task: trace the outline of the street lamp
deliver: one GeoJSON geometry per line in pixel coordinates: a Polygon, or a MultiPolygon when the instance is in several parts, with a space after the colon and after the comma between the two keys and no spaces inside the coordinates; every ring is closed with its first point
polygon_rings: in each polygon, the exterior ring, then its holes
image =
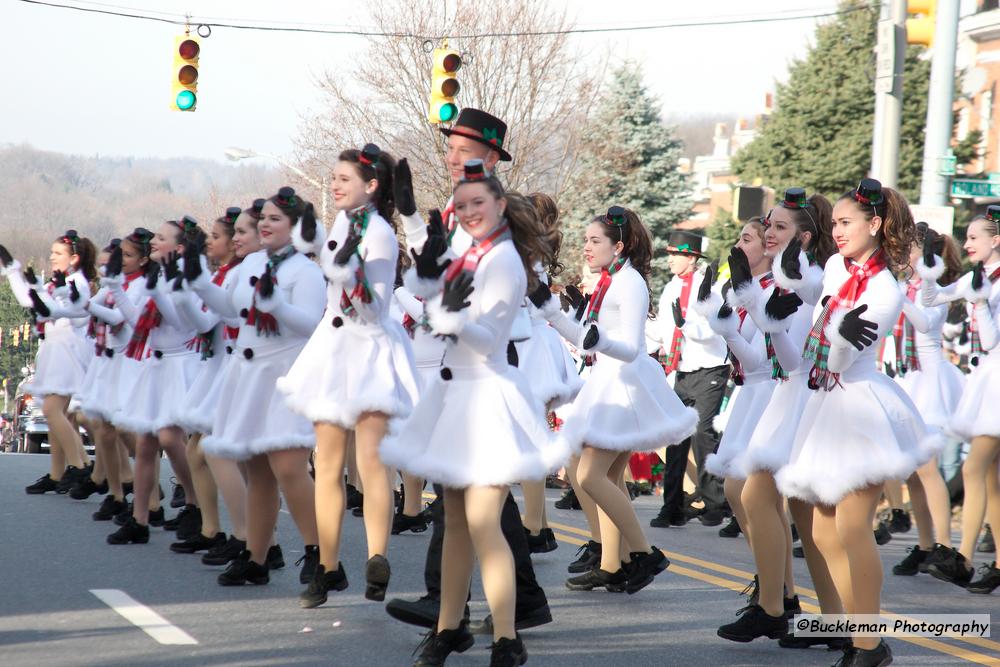
{"type": "Polygon", "coordinates": [[[234,147],[229,147],[224,150],[225,157],[234,162],[244,159],[259,157],[271,159],[288,169],[319,190],[321,195],[320,213],[323,224],[328,227],[327,220],[328,196],[326,178],[318,180],[310,176],[297,167],[272,154],[259,152],[249,149],[234,147]]]}

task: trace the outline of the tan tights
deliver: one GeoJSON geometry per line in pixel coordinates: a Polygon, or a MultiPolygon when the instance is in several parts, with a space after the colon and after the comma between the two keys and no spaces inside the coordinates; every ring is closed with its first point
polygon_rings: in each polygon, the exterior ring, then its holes
{"type": "Polygon", "coordinates": [[[727,478],[724,481],[724,493],[733,513],[737,520],[748,543],[750,543],[749,524],[744,506],[741,499],[742,493],[746,483],[746,480],[727,478]]]}
{"type": "Polygon", "coordinates": [[[67,464],[81,469],[87,465],[88,458],[77,428],[72,424],[68,416],[69,397],[51,394],[44,397],[42,404],[42,411],[48,423],[52,468],[50,474],[53,480],[60,480],[67,464]]]}
{"type": "Polygon", "coordinates": [[[803,549],[808,570],[823,614],[828,615],[842,614],[846,604],[835,586],[831,569],[820,550],[814,538],[814,506],[801,500],[788,498],[788,509],[798,530],[803,549]]]}
{"type": "Polygon", "coordinates": [[[153,495],[159,495],[153,491],[156,487],[156,469],[155,462],[159,457],[161,449],[167,454],[175,475],[185,491],[186,504],[198,506],[198,498],[185,455],[185,441],[183,431],[175,426],[159,430],[158,435],[146,434],[139,436],[136,445],[136,461],[134,477],[134,491],[133,516],[140,525],[147,525],[149,508],[148,499],[153,495]]]}
{"type": "Polygon", "coordinates": [[[524,498],[524,527],[533,535],[538,535],[543,529],[548,527],[545,506],[545,484],[544,480],[521,480],[521,485],[524,498]]]}
{"type": "Polygon", "coordinates": [[[971,439],[971,448],[962,468],[964,491],[964,499],[962,517],[962,537],[960,551],[971,567],[974,560],[974,552],[984,518],[987,512],[989,521],[995,532],[1000,533],[1000,480],[998,480],[998,457],[1000,457],[1000,438],[989,436],[978,436],[971,439]]]}
{"type": "Polygon", "coordinates": [[[904,509],[902,485],[902,481],[898,480],[886,480],[883,486],[884,493],[889,503],[891,509],[904,509]]]}
{"type": "MultiPolygon", "coordinates": [[[[878,614],[880,610],[880,600],[883,577],[882,565],[871,527],[882,491],[881,483],[846,495],[836,506],[816,505],[814,515],[813,536],[830,569],[834,583],[848,614],[878,614]]],[[[879,644],[879,638],[854,636],[854,646],[863,649],[873,649],[879,644]]]]}
{"type": "Polygon", "coordinates": [[[405,473],[401,473],[403,484],[403,491],[404,501],[402,513],[408,516],[413,517],[419,514],[422,509],[422,494],[424,479],[405,473]]]}
{"type": "Polygon", "coordinates": [[[193,484],[195,489],[202,518],[202,535],[209,538],[214,537],[220,530],[220,523],[217,486],[200,444],[202,434],[194,434],[188,439],[185,453],[193,484]]]}
{"type": "Polygon", "coordinates": [[[585,516],[591,535],[591,540],[598,543],[602,543],[601,528],[596,504],[593,499],[583,488],[578,478],[578,470],[580,459],[579,455],[573,455],[566,466],[566,472],[571,486],[585,516]]]}
{"type": "MultiPolygon", "coordinates": [[[[103,469],[104,477],[108,484],[108,491],[118,501],[124,501],[124,493],[122,485],[121,466],[121,449],[118,444],[118,433],[112,425],[101,419],[95,419],[90,422],[91,431],[95,446],[95,475],[97,470],[97,464],[101,463],[103,469]]],[[[96,482],[96,477],[92,476],[96,482]]]]}
{"type": "Polygon", "coordinates": [[[504,638],[514,639],[515,575],[513,556],[500,527],[501,512],[508,493],[507,486],[491,486],[460,489],[444,488],[444,514],[445,528],[442,551],[442,583],[440,613],[437,628],[439,632],[448,629],[457,629],[463,617],[475,558],[479,559],[484,591],[492,615],[495,641],[504,638]]]}
{"type": "Polygon", "coordinates": [[[291,514],[305,545],[317,545],[314,483],[308,472],[308,463],[311,451],[305,447],[286,450],[280,450],[254,456],[246,462],[247,476],[247,547],[254,562],[261,565],[265,562],[267,549],[271,543],[279,511],[279,488],[287,503],[291,514]]]}
{"type": "Polygon", "coordinates": [[[783,589],[787,590],[788,596],[794,596],[794,579],[792,573],[792,541],[790,528],[784,508],[784,500],[778,491],[772,474],[768,471],[754,471],[745,482],[740,497],[740,504],[747,523],[737,516],[749,541],[755,560],[759,582],[759,603],[770,616],[778,616],[784,614],[783,589]],[[747,531],[748,526],[753,533],[747,531]]]}
{"type": "MultiPolygon", "coordinates": [[[[393,485],[394,472],[382,463],[378,450],[387,428],[387,418],[383,413],[371,412],[362,414],[355,426],[355,449],[358,473],[364,487],[363,514],[368,544],[368,557],[387,554],[394,510],[393,485]]],[[[315,507],[320,549],[320,560],[328,572],[337,570],[346,495],[343,474],[347,452],[348,430],[328,423],[315,423],[316,443],[315,469],[316,479],[315,507]]]]}
{"type": "Polygon", "coordinates": [[[907,481],[913,513],[918,530],[919,547],[923,550],[930,550],[936,542],[950,548],[952,544],[950,533],[951,510],[948,490],[937,464],[937,460],[935,456],[911,475],[907,481]]]}
{"type": "Polygon", "coordinates": [[[623,537],[629,552],[651,553],[651,548],[642,530],[628,494],[621,483],[631,452],[606,450],[584,445],[576,472],[581,486],[596,503],[602,538],[602,554],[601,569],[615,573],[620,567],[621,555],[623,537]]]}
{"type": "Polygon", "coordinates": [[[205,455],[205,459],[217,487],[220,492],[228,513],[232,527],[232,535],[238,539],[245,541],[247,537],[246,501],[247,491],[246,481],[238,463],[232,460],[205,455]]]}

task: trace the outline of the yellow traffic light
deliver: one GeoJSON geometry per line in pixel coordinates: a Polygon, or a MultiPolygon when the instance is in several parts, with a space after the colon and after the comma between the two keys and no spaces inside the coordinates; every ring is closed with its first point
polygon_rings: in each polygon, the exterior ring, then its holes
{"type": "Polygon", "coordinates": [[[462,64],[462,59],[459,53],[446,47],[434,49],[433,54],[433,65],[430,98],[428,112],[428,121],[434,124],[447,123],[454,121],[458,113],[458,109],[455,99],[460,87],[456,74],[462,64]]]}
{"type": "Polygon", "coordinates": [[[199,75],[200,42],[198,38],[188,35],[176,37],[175,42],[173,66],[172,97],[171,105],[174,110],[183,111],[195,111],[197,104],[197,86],[199,75]]]}
{"type": "Polygon", "coordinates": [[[910,0],[907,4],[907,13],[915,18],[906,19],[907,44],[920,44],[928,47],[932,46],[934,37],[936,16],[936,0],[910,0]]]}

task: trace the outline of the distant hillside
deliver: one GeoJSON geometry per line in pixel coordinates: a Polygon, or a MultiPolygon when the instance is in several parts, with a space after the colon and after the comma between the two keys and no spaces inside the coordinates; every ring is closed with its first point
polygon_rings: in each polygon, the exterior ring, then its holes
{"type": "Polygon", "coordinates": [[[232,205],[247,206],[254,198],[273,194],[287,179],[280,170],[259,160],[234,164],[195,159],[115,158],[68,155],[35,149],[27,145],[0,145],[0,242],[6,245],[16,257],[45,259],[52,240],[67,229],[76,229],[102,247],[110,238],[127,233],[137,226],[154,228],[167,219],[175,219],[187,213],[206,224],[232,205]]]}

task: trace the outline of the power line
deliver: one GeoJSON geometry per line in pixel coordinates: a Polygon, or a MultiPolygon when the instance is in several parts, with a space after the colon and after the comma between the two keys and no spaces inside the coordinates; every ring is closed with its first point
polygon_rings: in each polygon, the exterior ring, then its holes
{"type": "MultiPolygon", "coordinates": [[[[408,38],[423,40],[493,38],[506,38],[528,36],[543,36],[645,31],[676,28],[758,24],[773,22],[783,22],[839,16],[871,9],[872,5],[861,5],[839,10],[803,15],[731,18],[712,20],[693,20],[647,25],[593,28],[572,28],[560,30],[548,30],[513,32],[498,32],[450,35],[423,35],[405,32],[391,32],[346,28],[295,27],[276,25],[251,25],[247,23],[199,21],[194,18],[189,19],[180,15],[172,15],[178,18],[167,18],[170,14],[156,12],[158,16],[63,4],[41,0],[16,0],[22,3],[132,19],[152,21],[182,26],[206,26],[213,29],[218,28],[264,31],[371,37],[408,38]]],[[[114,7],[106,4],[101,6],[114,7]]]]}

